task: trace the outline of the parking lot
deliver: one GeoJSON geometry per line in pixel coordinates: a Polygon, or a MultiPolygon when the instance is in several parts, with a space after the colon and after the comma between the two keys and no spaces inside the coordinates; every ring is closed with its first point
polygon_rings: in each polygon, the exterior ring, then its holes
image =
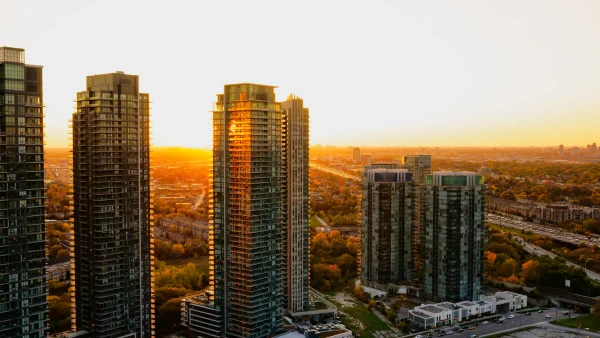
{"type": "MultiPolygon", "coordinates": [[[[470,337],[474,334],[478,337],[502,331],[517,329],[521,327],[550,321],[556,319],[556,312],[558,312],[558,318],[565,318],[568,316],[561,313],[566,310],[561,309],[557,310],[553,308],[545,310],[541,313],[533,312],[529,315],[514,313],[507,313],[502,315],[506,318],[501,324],[490,322],[483,324],[484,321],[477,326],[472,330],[465,330],[462,332],[455,332],[450,336],[455,337],[470,337]],[[512,314],[515,318],[510,319],[507,317],[512,314]],[[552,318],[544,318],[547,314],[552,318]]],[[[420,333],[421,337],[426,337],[428,333],[420,333]]],[[[440,335],[434,332],[431,337],[437,337],[440,335]]],[[[442,330],[447,331],[451,329],[447,327],[446,328],[442,328],[442,330]]],[[[575,316],[572,312],[570,316],[575,316]]],[[[459,324],[461,327],[465,325],[459,324]]],[[[433,331],[439,330],[438,328],[433,331]]]]}

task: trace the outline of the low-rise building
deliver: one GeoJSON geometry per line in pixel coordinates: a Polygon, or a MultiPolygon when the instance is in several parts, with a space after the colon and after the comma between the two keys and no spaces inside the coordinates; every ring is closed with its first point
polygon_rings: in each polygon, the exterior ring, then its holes
{"type": "Polygon", "coordinates": [[[513,311],[527,307],[527,296],[508,291],[502,291],[490,296],[481,296],[479,301],[464,301],[456,303],[445,302],[434,304],[425,304],[416,307],[409,312],[409,319],[414,327],[425,329],[434,328],[440,326],[452,326],[461,321],[473,319],[495,314],[499,311],[513,311]]]}
{"type": "Polygon", "coordinates": [[[522,309],[527,307],[527,297],[528,296],[508,291],[502,291],[490,296],[481,296],[480,300],[492,303],[495,305],[497,311],[512,311],[522,309]]]}

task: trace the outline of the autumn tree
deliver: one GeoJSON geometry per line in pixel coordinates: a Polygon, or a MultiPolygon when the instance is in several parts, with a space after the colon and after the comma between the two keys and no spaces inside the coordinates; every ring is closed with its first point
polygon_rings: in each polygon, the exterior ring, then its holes
{"type": "Polygon", "coordinates": [[[522,264],[521,272],[521,276],[524,280],[524,281],[532,284],[538,282],[539,274],[538,270],[539,266],[539,262],[536,260],[529,260],[522,264]]]}

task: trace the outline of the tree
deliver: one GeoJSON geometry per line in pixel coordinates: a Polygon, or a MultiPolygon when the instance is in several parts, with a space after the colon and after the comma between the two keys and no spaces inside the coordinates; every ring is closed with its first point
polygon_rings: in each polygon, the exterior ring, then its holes
{"type": "Polygon", "coordinates": [[[166,335],[167,334],[176,332],[181,330],[181,299],[182,298],[179,297],[171,299],[158,308],[158,318],[161,318],[157,322],[157,331],[166,335]]]}
{"type": "Polygon", "coordinates": [[[370,300],[367,306],[368,311],[369,310],[372,310],[377,304],[378,303],[374,300],[370,300]]]}
{"type": "Polygon", "coordinates": [[[386,313],[386,318],[393,323],[395,320],[397,316],[397,312],[392,308],[387,308],[386,313]]]}
{"type": "Polygon", "coordinates": [[[533,284],[538,282],[539,274],[538,267],[539,269],[539,262],[536,260],[528,260],[528,261],[522,264],[521,272],[521,276],[524,280],[525,282],[533,284]]]}
{"type": "Polygon", "coordinates": [[[185,251],[183,245],[179,244],[174,244],[172,247],[171,253],[170,256],[171,259],[178,259],[182,257],[184,255],[185,251]]]}

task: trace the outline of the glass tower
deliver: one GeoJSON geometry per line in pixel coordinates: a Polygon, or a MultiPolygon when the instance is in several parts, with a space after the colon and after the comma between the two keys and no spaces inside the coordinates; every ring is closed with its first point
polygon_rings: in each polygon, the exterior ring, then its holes
{"type": "Polygon", "coordinates": [[[363,281],[386,285],[384,284],[410,280],[412,276],[412,234],[414,218],[414,197],[413,174],[404,169],[400,169],[394,164],[376,164],[366,167],[363,173],[362,188],[362,232],[361,236],[362,248],[362,256],[360,274],[363,281]]]}
{"type": "Polygon", "coordinates": [[[73,114],[72,125],[73,150],[74,252],[74,266],[71,276],[74,294],[74,307],[72,313],[72,330],[77,331],[87,331],[94,337],[154,337],[154,305],[152,301],[153,242],[152,223],[152,203],[150,169],[149,94],[139,93],[139,76],[117,73],[87,76],[87,90],[77,93],[77,111],[73,114]]]}
{"type": "Polygon", "coordinates": [[[424,200],[425,208],[423,230],[424,246],[423,253],[424,291],[426,297],[435,301],[449,301],[456,302],[468,300],[478,300],[483,291],[484,282],[483,259],[486,244],[484,222],[485,209],[484,196],[484,185],[482,176],[467,172],[436,172],[432,175],[428,175],[425,180],[424,193],[424,200]]]}
{"type": "Polygon", "coordinates": [[[265,337],[278,332],[281,324],[283,290],[281,283],[283,245],[282,241],[285,218],[284,208],[285,176],[283,164],[282,115],[281,105],[275,101],[274,87],[244,83],[224,86],[224,94],[219,94],[213,114],[213,151],[211,225],[209,244],[210,248],[210,281],[214,291],[213,298],[215,308],[220,312],[223,334],[227,337],[265,337]]]}
{"type": "Polygon", "coordinates": [[[46,272],[44,205],[44,171],[42,66],[25,65],[24,49],[0,47],[0,337],[25,337],[34,338],[46,336],[47,311],[46,292],[46,272]]]}
{"type": "Polygon", "coordinates": [[[286,225],[283,229],[282,244],[284,248],[282,252],[282,273],[284,292],[284,308],[292,313],[308,310],[309,304],[308,296],[309,282],[309,232],[308,228],[309,212],[309,110],[303,106],[303,100],[296,96],[290,95],[287,100],[281,103],[283,118],[284,160],[286,180],[285,193],[286,194],[284,211],[286,215],[286,225]]]}

